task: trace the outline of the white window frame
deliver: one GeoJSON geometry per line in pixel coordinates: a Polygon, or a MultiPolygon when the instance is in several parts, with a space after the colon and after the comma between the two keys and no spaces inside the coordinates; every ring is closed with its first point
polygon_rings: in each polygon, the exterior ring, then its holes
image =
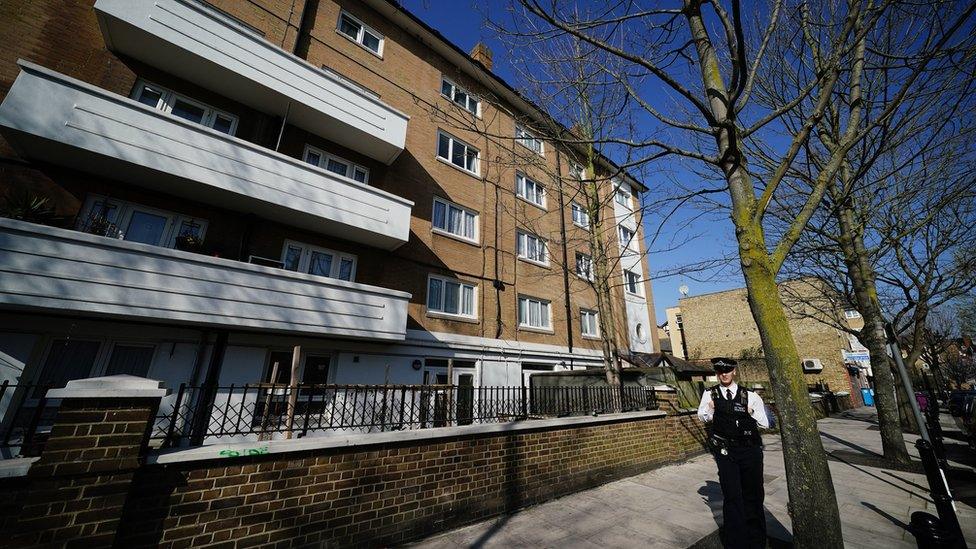
{"type": "MultiPolygon", "coordinates": [[[[467,173],[480,177],[480,150],[464,141],[442,130],[438,130],[437,135],[437,141],[435,144],[435,152],[436,158],[450,165],[467,173]],[[453,158],[454,148],[456,144],[462,145],[469,151],[475,151],[474,160],[474,164],[475,170],[471,170],[464,166],[460,166],[454,163],[452,159],[453,158]],[[449,143],[448,150],[448,157],[442,157],[440,154],[440,143],[441,137],[446,137],[449,143]]],[[[463,156],[467,159],[467,153],[463,156]]]]}
{"type": "Polygon", "coordinates": [[[618,238],[620,242],[620,249],[626,251],[633,251],[634,249],[631,244],[635,241],[637,232],[623,225],[618,225],[618,238]],[[626,237],[625,233],[629,233],[629,238],[626,237]]]}
{"type": "Polygon", "coordinates": [[[624,284],[624,289],[627,294],[643,298],[643,283],[641,275],[633,271],[626,269],[623,270],[624,284]],[[631,291],[631,283],[632,285],[631,277],[634,278],[633,284],[637,291],[638,292],[631,291]]]}
{"type": "Polygon", "coordinates": [[[578,181],[582,181],[585,177],[585,168],[581,164],[571,161],[569,163],[569,172],[572,178],[578,181]]]}
{"type": "Polygon", "coordinates": [[[431,216],[431,222],[432,232],[459,239],[471,243],[478,244],[480,240],[479,214],[475,211],[439,197],[434,197],[431,216]],[[450,213],[452,209],[462,211],[462,232],[464,224],[464,216],[469,215],[473,217],[473,236],[470,237],[464,234],[452,232],[449,228],[450,226],[450,213]],[[445,210],[445,227],[438,227],[435,223],[435,211],[438,204],[443,205],[445,210]]]}
{"type": "Polygon", "coordinates": [[[193,122],[171,114],[177,99],[198,107],[205,111],[203,119],[199,124],[212,129],[217,117],[222,116],[231,120],[230,132],[218,132],[225,135],[235,136],[239,121],[237,116],[187,96],[175,92],[167,88],[143,79],[138,79],[129,97],[145,106],[158,110],[181,120],[192,123],[193,122]],[[146,88],[159,92],[160,96],[155,106],[151,106],[138,100],[146,88]]]}
{"type": "Polygon", "coordinates": [[[528,177],[520,172],[516,172],[516,195],[523,200],[544,210],[547,209],[547,193],[545,187],[537,181],[528,177]]]}
{"type": "Polygon", "coordinates": [[[458,318],[476,320],[478,319],[478,288],[477,284],[472,284],[453,278],[435,275],[428,275],[426,291],[425,307],[429,316],[457,317],[458,318]],[[457,313],[446,312],[446,295],[445,286],[448,284],[455,284],[459,286],[457,294],[458,296],[457,313]],[[441,282],[441,290],[438,308],[431,308],[431,282],[435,280],[441,282]],[[471,289],[471,314],[463,314],[464,294],[465,288],[471,289]]]}
{"type": "Polygon", "coordinates": [[[575,226],[588,230],[590,229],[590,221],[587,209],[575,202],[571,202],[572,219],[575,226]]]}
{"type": "Polygon", "coordinates": [[[474,115],[479,118],[482,116],[482,101],[480,97],[471,93],[465,88],[458,85],[447,77],[442,76],[441,88],[440,90],[441,96],[447,99],[453,104],[474,115]],[[464,105],[459,103],[456,96],[458,92],[462,93],[467,98],[464,105]],[[445,85],[450,86],[451,93],[448,94],[444,92],[445,85]],[[471,110],[470,105],[472,101],[475,102],[475,110],[471,110]]]}
{"type": "Polygon", "coordinates": [[[578,277],[592,282],[594,279],[593,267],[595,266],[591,255],[580,252],[576,252],[576,265],[575,272],[578,277]],[[581,264],[587,265],[586,266],[585,272],[581,272],[581,264]],[[582,264],[581,259],[583,260],[582,264]]]}
{"type": "Polygon", "coordinates": [[[134,213],[142,212],[167,218],[166,223],[159,243],[153,245],[168,248],[175,248],[177,239],[184,223],[191,223],[199,226],[198,236],[204,241],[209,222],[205,219],[189,216],[128,201],[110,198],[96,194],[89,194],[83,207],[80,211],[76,223],[76,229],[87,232],[89,224],[99,214],[96,210],[96,206],[101,203],[105,204],[115,209],[112,214],[105,219],[116,226],[119,232],[118,239],[125,240],[125,231],[128,227],[134,213]]]}
{"type": "MultiPolygon", "coordinates": [[[[141,338],[111,337],[90,337],[84,336],[78,337],[65,333],[53,333],[44,337],[43,348],[38,365],[30,377],[32,383],[41,383],[46,364],[54,348],[54,344],[60,340],[68,340],[89,342],[98,344],[98,348],[88,372],[87,376],[79,379],[86,379],[105,375],[113,354],[117,346],[141,347],[153,349],[147,369],[147,375],[151,375],[153,366],[156,362],[156,355],[159,350],[160,343],[141,338]]],[[[38,399],[34,398],[31,394],[27,394],[27,401],[34,404],[38,399]]]]}
{"type": "MultiPolygon", "coordinates": [[[[355,282],[358,263],[358,258],[356,255],[338,251],[292,240],[286,240],[282,246],[281,259],[284,269],[304,274],[311,274],[309,270],[311,262],[312,253],[328,254],[332,256],[329,275],[324,275],[325,277],[334,279],[341,280],[338,276],[341,269],[341,264],[343,259],[349,260],[352,264],[349,282],[355,282]],[[289,269],[287,265],[288,252],[291,247],[300,249],[299,261],[296,269],[289,269]]],[[[324,276],[322,275],[312,275],[315,276],[324,276]]]]}
{"type": "Polygon", "coordinates": [[[324,151],[306,143],[303,154],[302,160],[307,163],[318,167],[328,172],[333,175],[344,178],[357,183],[368,184],[369,180],[369,169],[339,156],[324,151]],[[347,168],[345,176],[328,169],[328,161],[331,160],[345,164],[347,168]],[[363,182],[356,180],[354,176],[357,170],[362,171],[365,175],[363,182]],[[309,154],[315,154],[319,156],[319,160],[318,165],[309,161],[309,154]]]}
{"type": "Polygon", "coordinates": [[[518,307],[517,311],[519,328],[533,330],[552,331],[552,312],[551,301],[520,294],[518,297],[518,307]],[[538,306],[540,324],[536,325],[531,323],[531,311],[529,307],[538,306]],[[546,324],[541,324],[543,310],[545,310],[546,324]],[[525,305],[523,308],[523,301],[525,305]]]}
{"type": "Polygon", "coordinates": [[[858,311],[851,309],[847,310],[846,309],[844,313],[846,319],[854,319],[861,318],[861,314],[858,311]]]}
{"type": "Polygon", "coordinates": [[[522,125],[516,125],[515,132],[515,141],[535,153],[541,156],[545,156],[545,148],[544,141],[540,138],[536,137],[533,133],[529,131],[522,125]]]}
{"type": "Polygon", "coordinates": [[[516,230],[517,240],[516,245],[518,259],[541,266],[549,267],[549,254],[547,241],[540,236],[526,231],[516,230]],[[542,260],[529,255],[529,244],[530,238],[534,243],[535,247],[541,246],[541,250],[542,260]]]}
{"type": "Polygon", "coordinates": [[[580,308],[581,335],[585,338],[600,339],[599,313],[596,310],[580,308]],[[592,323],[593,331],[588,333],[586,319],[588,316],[592,318],[592,323]]]}
{"type": "Polygon", "coordinates": [[[615,194],[614,199],[616,203],[624,207],[629,210],[633,209],[632,197],[631,193],[620,186],[615,187],[615,194]]]}
{"type": "Polygon", "coordinates": [[[382,58],[385,44],[385,37],[379,32],[365,24],[358,18],[352,15],[345,10],[341,10],[337,22],[336,32],[342,36],[378,57],[382,58]],[[360,27],[356,37],[352,37],[341,30],[342,20],[345,16],[360,27]],[[364,37],[367,32],[371,34],[378,39],[378,50],[373,50],[364,43],[364,37]]]}

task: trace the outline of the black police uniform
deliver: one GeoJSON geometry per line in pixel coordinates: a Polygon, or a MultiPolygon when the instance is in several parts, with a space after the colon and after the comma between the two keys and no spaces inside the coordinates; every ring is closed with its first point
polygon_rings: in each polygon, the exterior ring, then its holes
{"type": "Polygon", "coordinates": [[[748,391],[739,386],[731,400],[727,398],[726,389],[720,386],[710,388],[714,410],[710,436],[713,452],[718,466],[720,482],[723,494],[723,512],[726,547],[741,548],[766,547],[766,530],[763,503],[764,498],[763,477],[763,457],[759,427],[748,411],[748,391]]]}

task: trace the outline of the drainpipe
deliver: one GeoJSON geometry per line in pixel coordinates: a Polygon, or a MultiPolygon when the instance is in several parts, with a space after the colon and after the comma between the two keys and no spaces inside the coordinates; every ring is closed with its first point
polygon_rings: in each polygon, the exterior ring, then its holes
{"type": "Polygon", "coordinates": [[[573,318],[570,298],[567,239],[564,204],[564,198],[562,190],[561,169],[561,155],[558,149],[556,151],[556,188],[558,192],[559,204],[560,234],[562,242],[564,299],[567,318],[567,327],[568,347],[570,355],[570,367],[572,370],[573,362],[574,341],[573,334],[573,318]]]}
{"type": "Polygon", "coordinates": [[[311,37],[310,32],[314,22],[318,9],[319,0],[304,0],[294,47],[292,53],[296,56],[307,60],[308,51],[311,37]]]}
{"type": "Polygon", "coordinates": [[[228,331],[219,331],[217,335],[213,350],[211,354],[206,377],[200,396],[196,403],[190,440],[191,446],[199,446],[203,443],[216,395],[220,372],[227,345],[228,331]]]}

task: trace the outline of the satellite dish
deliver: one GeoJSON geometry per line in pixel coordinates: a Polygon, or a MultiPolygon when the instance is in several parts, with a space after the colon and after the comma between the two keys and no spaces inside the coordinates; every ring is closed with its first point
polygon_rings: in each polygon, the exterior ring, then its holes
{"type": "Polygon", "coordinates": [[[686,285],[681,285],[678,289],[680,294],[683,296],[687,296],[689,292],[689,287],[686,285]]]}

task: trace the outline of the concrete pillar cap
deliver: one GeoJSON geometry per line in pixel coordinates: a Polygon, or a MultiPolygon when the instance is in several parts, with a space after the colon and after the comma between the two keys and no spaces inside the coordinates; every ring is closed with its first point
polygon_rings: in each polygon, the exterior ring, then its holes
{"type": "Polygon", "coordinates": [[[50,399],[83,398],[161,398],[169,394],[169,390],[163,388],[164,382],[126,374],[115,375],[73,380],[68,382],[64,388],[52,389],[47,392],[46,397],[50,399]]]}

